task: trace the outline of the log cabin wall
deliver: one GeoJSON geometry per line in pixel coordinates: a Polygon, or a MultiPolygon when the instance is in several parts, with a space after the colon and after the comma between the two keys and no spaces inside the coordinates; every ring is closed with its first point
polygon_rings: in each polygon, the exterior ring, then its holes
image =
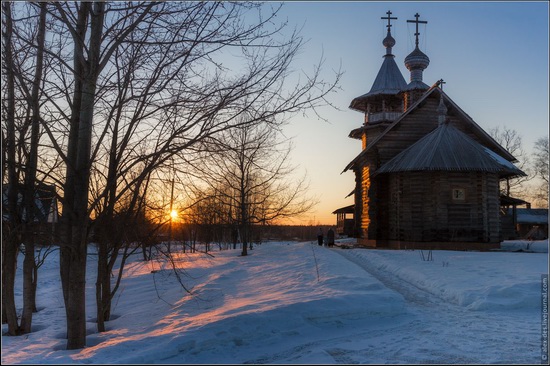
{"type": "Polygon", "coordinates": [[[376,210],[376,187],[371,184],[372,164],[364,164],[361,169],[361,206],[362,210],[359,222],[359,232],[364,239],[376,239],[376,227],[377,223],[376,210]]]}
{"type": "Polygon", "coordinates": [[[498,195],[498,176],[492,173],[478,172],[407,172],[391,174],[387,177],[378,178],[382,184],[385,180],[388,188],[384,195],[387,196],[387,214],[379,212],[380,226],[387,226],[387,230],[380,230],[379,240],[387,240],[413,242],[430,242],[434,241],[481,242],[495,243],[499,242],[500,223],[498,195]],[[453,197],[454,190],[460,190],[465,194],[458,199],[453,197]]]}
{"type": "Polygon", "coordinates": [[[362,236],[361,225],[362,211],[363,207],[362,196],[361,169],[354,168],[355,180],[354,208],[354,235],[359,238],[363,237],[362,236]]]}
{"type": "MultiPolygon", "coordinates": [[[[437,95],[432,94],[406,116],[383,137],[377,144],[380,151],[380,160],[377,167],[385,163],[402,151],[413,144],[436,128],[439,124],[437,110],[439,99],[437,95]]],[[[492,148],[485,139],[473,130],[473,127],[451,108],[448,111],[447,119],[448,123],[460,130],[479,143],[492,148]]],[[[367,138],[364,138],[365,144],[369,141],[373,141],[383,130],[366,129],[367,138]]]]}
{"type": "Polygon", "coordinates": [[[385,135],[383,139],[378,142],[380,153],[380,164],[384,164],[396,155],[419,140],[433,130],[438,126],[438,119],[435,111],[438,105],[436,100],[429,98],[420,106],[403,118],[403,120],[385,135]]]}
{"type": "Polygon", "coordinates": [[[372,234],[372,225],[375,225],[375,220],[372,220],[372,216],[375,211],[374,197],[373,196],[374,191],[371,187],[371,179],[370,174],[371,170],[369,164],[367,164],[362,167],[361,175],[362,173],[362,191],[361,193],[362,197],[363,213],[361,217],[361,233],[363,238],[370,239],[375,239],[372,234]]]}

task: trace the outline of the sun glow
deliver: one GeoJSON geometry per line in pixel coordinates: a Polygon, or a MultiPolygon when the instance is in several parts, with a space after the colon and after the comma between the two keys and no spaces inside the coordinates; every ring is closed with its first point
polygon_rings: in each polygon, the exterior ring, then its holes
{"type": "Polygon", "coordinates": [[[178,216],[178,212],[176,210],[172,210],[170,213],[170,216],[172,220],[173,220],[177,219],[179,215],[178,216]]]}

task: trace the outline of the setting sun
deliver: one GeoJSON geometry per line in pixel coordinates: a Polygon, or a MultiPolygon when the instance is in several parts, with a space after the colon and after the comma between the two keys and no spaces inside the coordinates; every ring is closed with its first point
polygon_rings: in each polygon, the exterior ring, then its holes
{"type": "Polygon", "coordinates": [[[172,210],[170,214],[171,218],[173,219],[177,219],[178,217],[178,212],[176,210],[172,210]]]}

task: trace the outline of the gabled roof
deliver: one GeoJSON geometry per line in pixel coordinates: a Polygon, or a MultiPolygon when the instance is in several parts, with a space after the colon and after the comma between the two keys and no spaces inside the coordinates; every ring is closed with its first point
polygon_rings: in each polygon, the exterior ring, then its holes
{"type": "Polygon", "coordinates": [[[354,213],[355,205],[350,205],[338,209],[332,212],[332,214],[345,213],[354,213]]]}
{"type": "Polygon", "coordinates": [[[475,171],[496,173],[503,177],[527,175],[511,163],[477,142],[448,123],[443,123],[434,130],[400,153],[378,169],[375,174],[414,171],[475,171]]]}
{"type": "Polygon", "coordinates": [[[392,54],[388,54],[384,56],[384,60],[376,78],[369,92],[353,99],[349,107],[349,108],[360,111],[364,111],[363,103],[370,97],[377,95],[394,95],[399,93],[407,87],[407,84],[396,63],[392,54]]]}
{"type": "Polygon", "coordinates": [[[529,204],[529,202],[523,200],[518,198],[516,198],[506,195],[501,194],[500,197],[500,205],[503,206],[510,206],[508,205],[516,206],[520,205],[529,204]]]}
{"type": "Polygon", "coordinates": [[[432,94],[436,92],[442,94],[444,101],[452,106],[470,125],[476,134],[485,139],[494,149],[498,151],[498,154],[508,161],[518,161],[514,157],[488,134],[466,113],[442,90],[437,85],[439,84],[437,83],[424,93],[422,97],[418,100],[399,117],[393,122],[379,135],[374,139],[368,143],[367,147],[346,166],[342,173],[345,172],[354,166],[356,162],[362,158],[373,147],[381,140],[385,138],[385,136],[411,113],[432,94]]]}

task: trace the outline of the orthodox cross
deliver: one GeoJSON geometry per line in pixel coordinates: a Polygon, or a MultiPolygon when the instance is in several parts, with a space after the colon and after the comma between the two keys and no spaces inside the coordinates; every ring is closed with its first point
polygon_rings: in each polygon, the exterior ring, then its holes
{"type": "Polygon", "coordinates": [[[381,19],[387,19],[388,22],[387,27],[388,32],[390,32],[390,28],[392,25],[390,24],[390,20],[392,19],[396,20],[399,18],[395,17],[391,17],[392,12],[388,10],[388,12],[386,12],[387,16],[388,17],[381,17],[381,19]]]}
{"type": "Polygon", "coordinates": [[[446,83],[443,79],[441,79],[437,82],[439,83],[439,87],[440,87],[442,91],[443,89],[443,84],[447,84],[446,83]]]}
{"type": "Polygon", "coordinates": [[[407,20],[408,23],[416,23],[416,30],[415,35],[416,39],[415,44],[417,48],[419,43],[418,38],[419,34],[420,34],[418,30],[418,25],[419,23],[423,24],[427,24],[427,21],[422,21],[418,20],[418,19],[420,15],[417,12],[415,15],[416,20],[407,20]]]}

